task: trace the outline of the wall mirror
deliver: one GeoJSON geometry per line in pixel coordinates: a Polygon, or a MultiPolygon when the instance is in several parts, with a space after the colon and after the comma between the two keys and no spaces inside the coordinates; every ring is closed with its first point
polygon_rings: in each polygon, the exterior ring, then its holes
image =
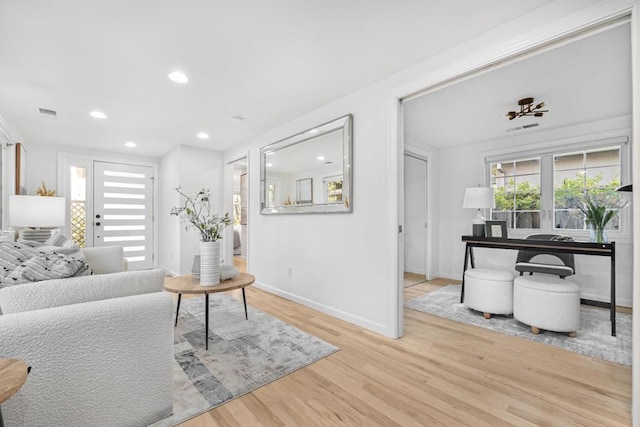
{"type": "Polygon", "coordinates": [[[339,213],[352,211],[352,115],[347,115],[261,148],[261,214],[339,213]]]}

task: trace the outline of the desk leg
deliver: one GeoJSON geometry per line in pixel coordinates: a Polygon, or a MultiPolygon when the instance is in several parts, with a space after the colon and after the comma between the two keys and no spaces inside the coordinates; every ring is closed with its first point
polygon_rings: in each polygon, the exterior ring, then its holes
{"type": "Polygon", "coordinates": [[[462,281],[461,292],[460,303],[464,303],[464,298],[465,278],[465,271],[466,271],[470,253],[470,249],[469,243],[466,243],[463,270],[463,277],[462,281]]]}
{"type": "Polygon", "coordinates": [[[205,293],[205,349],[208,350],[208,342],[209,322],[209,293],[205,293]]]}
{"type": "Polygon", "coordinates": [[[178,299],[177,304],[176,315],[174,327],[177,327],[178,318],[179,314],[179,311],[181,299],[181,293],[178,293],[178,299]]]}
{"type": "Polygon", "coordinates": [[[246,299],[245,288],[242,288],[242,293],[244,305],[245,315],[245,319],[248,320],[247,306],[246,299]]]}
{"type": "Polygon", "coordinates": [[[611,275],[610,308],[611,330],[611,335],[616,337],[616,297],[615,274],[615,243],[612,242],[611,263],[611,275]]]}

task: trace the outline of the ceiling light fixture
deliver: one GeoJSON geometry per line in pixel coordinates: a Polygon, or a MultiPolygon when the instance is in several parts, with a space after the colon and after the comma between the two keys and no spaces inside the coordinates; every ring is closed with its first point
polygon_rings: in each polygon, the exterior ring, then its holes
{"type": "Polygon", "coordinates": [[[234,116],[230,119],[233,119],[231,120],[237,123],[240,123],[244,121],[244,117],[240,116],[234,116]]]}
{"type": "Polygon", "coordinates": [[[197,135],[198,138],[203,139],[209,139],[209,135],[205,132],[199,132],[197,135]]]}
{"type": "Polygon", "coordinates": [[[175,71],[168,74],[169,79],[177,83],[181,83],[183,84],[188,82],[189,78],[183,72],[179,71],[175,71]]]}
{"type": "Polygon", "coordinates": [[[511,111],[506,114],[510,121],[518,117],[531,116],[538,117],[542,117],[544,113],[549,111],[541,109],[545,106],[544,102],[539,103],[533,107],[534,98],[525,98],[518,101],[518,105],[520,106],[520,111],[511,111]]]}
{"type": "Polygon", "coordinates": [[[131,141],[129,141],[124,144],[124,145],[129,148],[133,148],[137,147],[137,144],[131,141]]]}
{"type": "Polygon", "coordinates": [[[325,157],[323,156],[318,156],[317,159],[319,161],[325,160],[325,157]]]}
{"type": "Polygon", "coordinates": [[[107,118],[107,115],[104,113],[100,111],[93,111],[88,114],[91,116],[98,119],[103,119],[107,118]]]}
{"type": "Polygon", "coordinates": [[[272,167],[274,165],[271,163],[266,163],[267,168],[268,167],[272,167]]]}

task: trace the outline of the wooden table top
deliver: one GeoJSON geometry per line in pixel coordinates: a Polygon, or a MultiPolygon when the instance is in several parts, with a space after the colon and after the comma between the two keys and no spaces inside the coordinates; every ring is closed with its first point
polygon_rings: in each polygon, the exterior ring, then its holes
{"type": "Polygon", "coordinates": [[[253,275],[245,273],[239,273],[236,277],[230,280],[226,280],[217,285],[209,286],[201,286],[199,279],[193,277],[191,274],[169,278],[166,279],[164,286],[164,290],[172,293],[189,294],[202,294],[223,292],[246,287],[254,283],[256,278],[253,275]]]}
{"type": "Polygon", "coordinates": [[[0,358],[0,403],[4,402],[19,390],[26,381],[28,372],[28,368],[25,363],[17,359],[8,359],[0,358]]]}

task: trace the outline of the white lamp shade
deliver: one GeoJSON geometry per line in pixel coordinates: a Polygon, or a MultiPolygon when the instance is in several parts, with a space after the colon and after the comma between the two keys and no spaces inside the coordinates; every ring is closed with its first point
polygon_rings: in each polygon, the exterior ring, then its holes
{"type": "Polygon", "coordinates": [[[463,204],[463,208],[471,208],[478,209],[495,208],[495,203],[494,192],[493,188],[489,187],[470,187],[465,189],[463,204]]]}
{"type": "Polygon", "coordinates": [[[56,227],[65,225],[66,215],[65,197],[28,196],[20,195],[11,195],[9,199],[9,225],[15,227],[56,227]]]}

